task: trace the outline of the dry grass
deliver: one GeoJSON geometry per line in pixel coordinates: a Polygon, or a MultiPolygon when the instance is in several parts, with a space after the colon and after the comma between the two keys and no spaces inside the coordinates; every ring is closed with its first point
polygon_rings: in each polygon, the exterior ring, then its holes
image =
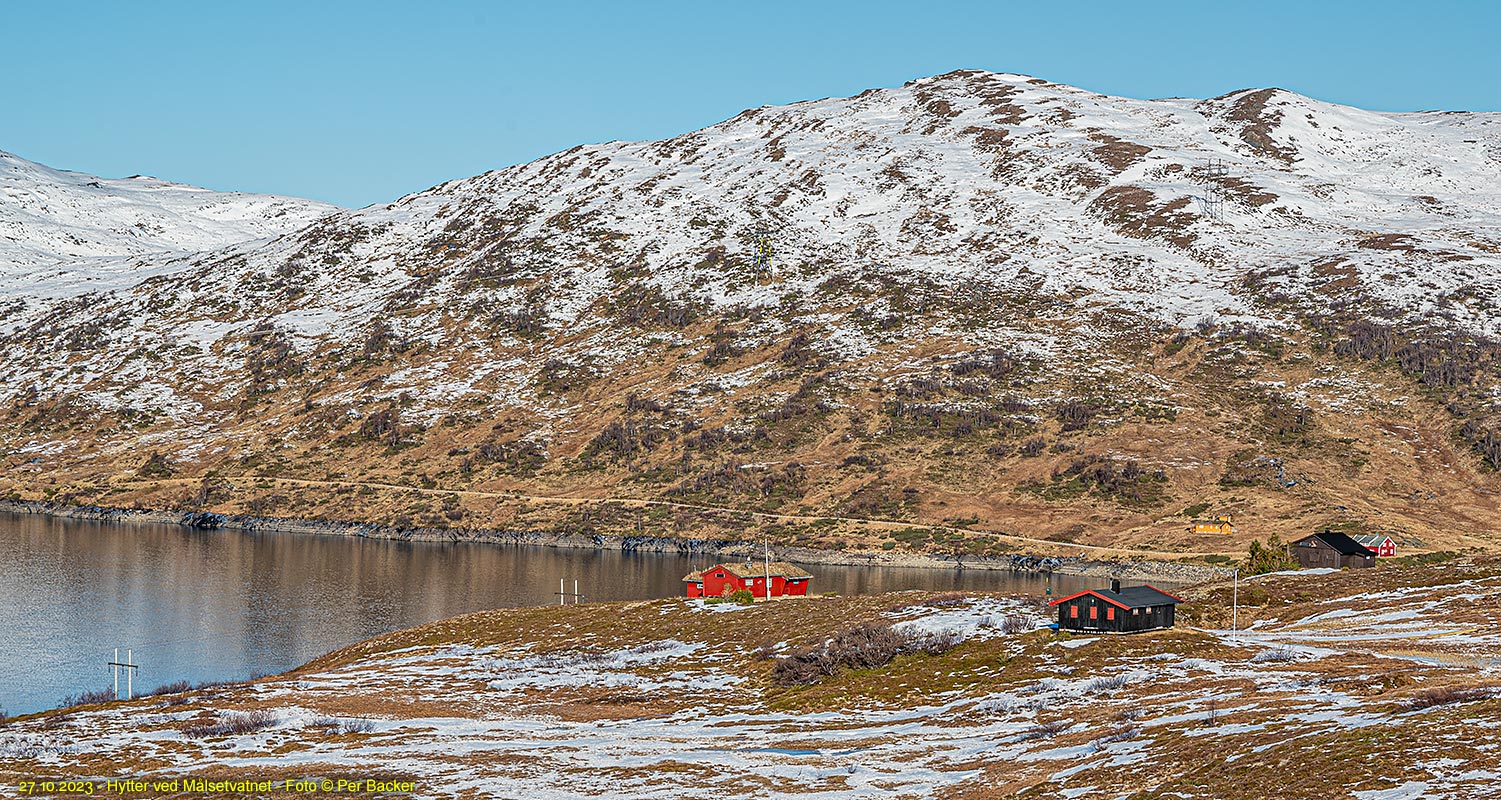
{"type": "MultiPolygon", "coordinates": [[[[228,690],[216,711],[276,713],[262,693],[277,686],[298,686],[297,704],[321,715],[299,729],[263,728],[288,753],[310,744],[341,747],[352,758],[386,759],[393,733],[365,730],[360,720],[411,720],[455,715],[489,721],[539,713],[570,722],[674,719],[673,714],[792,712],[847,712],[817,715],[840,751],[856,746],[873,755],[892,744],[892,733],[873,729],[851,739],[864,714],[945,706],[926,731],[936,754],[950,746],[937,732],[952,729],[961,742],[974,734],[967,727],[1012,720],[1011,728],[986,734],[998,748],[1018,746],[1047,758],[976,758],[952,768],[980,772],[939,797],[1056,796],[1066,787],[1084,798],[1154,797],[1169,793],[1242,800],[1271,796],[1330,798],[1393,785],[1390,753],[1403,753],[1405,776],[1423,759],[1455,757],[1488,764],[1490,742],[1462,721],[1501,715],[1495,688],[1475,681],[1456,682],[1454,670],[1429,656],[1465,650],[1420,631],[1391,641],[1340,644],[1334,654],[1289,660],[1290,644],[1341,633],[1338,629],[1295,624],[1307,617],[1350,608],[1356,620],[1405,597],[1421,605],[1461,580],[1492,587],[1501,576],[1501,561],[1477,560],[1311,576],[1271,576],[1254,583],[1265,590],[1258,634],[1273,637],[1263,644],[1243,644],[1211,632],[1181,629],[1129,636],[1073,637],[1041,630],[971,641],[935,654],[901,653],[882,663],[845,666],[816,684],[780,687],[773,682],[774,661],[751,656],[770,642],[788,641],[791,649],[813,649],[851,629],[877,630],[893,617],[956,609],[954,596],[914,592],[896,596],[817,598],[709,614],[679,600],[600,606],[512,609],[456,618],[362,643],[268,683],[228,690]],[[532,690],[499,698],[481,682],[417,676],[365,684],[359,690],[318,688],[322,681],[380,674],[379,664],[394,650],[464,644],[495,648],[495,653],[602,664],[601,654],[649,646],[668,638],[689,642],[740,683],[711,697],[656,693],[634,686],[584,685],[532,690]],[[1345,727],[1325,713],[1334,707],[1340,716],[1376,715],[1381,724],[1345,727]],[[1400,649],[1425,654],[1420,660],[1394,660],[1383,655],[1400,649]],[[1290,760],[1321,770],[1316,776],[1285,768],[1290,760]],[[1115,761],[1122,748],[1139,748],[1143,758],[1115,761]],[[421,697],[463,698],[440,708],[421,697]],[[1061,783],[1051,776],[1066,768],[1071,776],[1061,783]]],[[[685,759],[605,773],[596,766],[580,777],[653,782],[692,779],[724,786],[756,787],[762,778],[715,763],[685,759]]],[[[501,753],[432,758],[466,774],[516,774],[532,761],[501,753]]],[[[399,738],[416,751],[431,745],[434,734],[409,721],[399,738]]],[[[1429,624],[1442,628],[1450,615],[1484,617],[1488,608],[1460,611],[1462,604],[1424,614],[1429,624]]],[[[1219,586],[1189,591],[1201,613],[1219,586]]],[[[635,670],[641,676],[663,675],[683,665],[655,664],[635,670]]],[[[78,730],[94,712],[84,711],[56,730],[78,730]]],[[[1494,658],[1494,646],[1471,644],[1469,656],[1494,658]]],[[[130,714],[157,715],[156,707],[138,700],[130,714]]],[[[222,724],[225,717],[204,715],[199,725],[222,724]]],[[[149,769],[180,769],[163,759],[149,769]]]]}

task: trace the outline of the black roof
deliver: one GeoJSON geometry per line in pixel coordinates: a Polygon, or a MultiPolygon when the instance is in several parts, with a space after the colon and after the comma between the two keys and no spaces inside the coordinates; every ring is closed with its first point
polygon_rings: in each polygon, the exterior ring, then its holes
{"type": "Polygon", "coordinates": [[[1126,587],[1117,592],[1107,588],[1083,590],[1075,594],[1053,601],[1049,605],[1057,605],[1074,600],[1079,597],[1088,594],[1094,594],[1109,601],[1128,608],[1142,608],[1180,603],[1181,600],[1153,587],[1145,585],[1126,587]]]}
{"type": "Polygon", "coordinates": [[[1337,551],[1344,555],[1356,555],[1365,556],[1374,555],[1374,552],[1365,546],[1357,542],[1346,534],[1332,531],[1325,531],[1320,533],[1313,534],[1300,542],[1310,538],[1318,539],[1337,551]]]}
{"type": "Polygon", "coordinates": [[[1178,599],[1153,587],[1143,585],[1122,588],[1119,593],[1106,590],[1100,591],[1102,595],[1115,599],[1129,607],[1135,608],[1179,603],[1178,599]]]}

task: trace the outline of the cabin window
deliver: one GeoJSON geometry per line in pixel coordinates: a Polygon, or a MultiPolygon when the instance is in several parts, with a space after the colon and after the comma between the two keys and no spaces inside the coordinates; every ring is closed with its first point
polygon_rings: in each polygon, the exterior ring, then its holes
{"type": "Polygon", "coordinates": [[[1089,610],[1089,618],[1092,620],[1098,620],[1098,608],[1092,605],[1089,610]]]}
{"type": "Polygon", "coordinates": [[[1135,615],[1139,615],[1140,613],[1140,609],[1138,608],[1132,608],[1132,614],[1135,615]]]}
{"type": "Polygon", "coordinates": [[[1077,619],[1079,615],[1078,614],[1078,606],[1069,606],[1070,615],[1069,615],[1071,619],[1077,619]]]}
{"type": "Polygon", "coordinates": [[[1113,621],[1115,618],[1115,608],[1112,606],[1106,609],[1107,613],[1106,617],[1107,621],[1113,621]]]}

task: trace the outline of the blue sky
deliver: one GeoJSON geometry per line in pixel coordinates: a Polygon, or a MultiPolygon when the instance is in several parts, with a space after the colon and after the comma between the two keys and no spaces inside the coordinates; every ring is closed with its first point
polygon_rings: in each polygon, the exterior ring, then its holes
{"type": "Polygon", "coordinates": [[[87,2],[10,0],[0,5],[0,148],[52,166],[114,177],[139,173],[216,188],[301,195],[353,207],[383,201],[442,182],[525,161],[584,142],[665,137],[723,120],[748,107],[847,94],[964,67],[1019,72],[1106,93],[1137,97],[1212,96],[1239,88],[1277,86],[1322,99],[1381,110],[1501,110],[1501,58],[1492,39],[1501,26],[1501,2],[1336,2],[1193,2],[773,2],[420,2],[87,2]]]}

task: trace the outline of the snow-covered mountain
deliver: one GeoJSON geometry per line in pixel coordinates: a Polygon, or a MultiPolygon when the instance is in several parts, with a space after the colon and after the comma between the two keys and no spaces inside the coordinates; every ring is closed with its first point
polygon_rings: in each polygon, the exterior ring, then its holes
{"type": "MultiPolygon", "coordinates": [[[[1404,389],[1363,374],[1365,360],[1399,358],[1413,376],[1501,337],[1501,114],[1373,113],[1272,89],[1239,91],[1209,100],[1113,98],[1031,77],[964,71],[842,98],[755,109],[705,129],[658,142],[591,144],[360,210],[335,213],[291,234],[184,258],[138,285],[0,311],[0,404],[62,403],[151,422],[101,441],[56,428],[24,428],[36,448],[104,461],[170,439],[186,461],[340,441],[418,442],[430,426],[449,425],[441,448],[456,470],[471,445],[494,439],[543,472],[609,464],[640,471],[651,458],[679,458],[661,490],[696,496],[721,492],[689,462],[679,429],[716,424],[730,438],[797,419],[776,448],[748,443],[734,452],[811,458],[818,436],[910,433],[915,420],[1001,437],[1057,431],[1064,453],[1089,448],[1068,438],[1133,419],[1234,401],[1234,412],[1261,421],[1275,405],[1351,414],[1402,400],[1404,389]],[[1412,355],[1413,342],[1437,336],[1447,344],[1412,355]],[[363,422],[381,408],[393,415],[374,428],[363,422]],[[760,248],[770,248],[772,270],[757,267],[760,248]],[[269,404],[251,418],[225,416],[269,404]],[[1184,351],[1189,330],[1203,342],[1184,351]]],[[[1464,355],[1462,398],[1461,420],[1484,415],[1490,358],[1464,355]]],[[[1152,461],[1214,482],[1225,461],[1175,444],[1152,461]]],[[[865,484],[832,472],[798,490],[828,506],[859,496],[865,484]]]]}
{"type": "Polygon", "coordinates": [[[338,209],[334,206],[304,199],[257,194],[217,192],[143,176],[113,179],[54,169],[0,151],[0,292],[54,295],[109,288],[125,288],[161,270],[171,258],[290,232],[338,209]]]}

